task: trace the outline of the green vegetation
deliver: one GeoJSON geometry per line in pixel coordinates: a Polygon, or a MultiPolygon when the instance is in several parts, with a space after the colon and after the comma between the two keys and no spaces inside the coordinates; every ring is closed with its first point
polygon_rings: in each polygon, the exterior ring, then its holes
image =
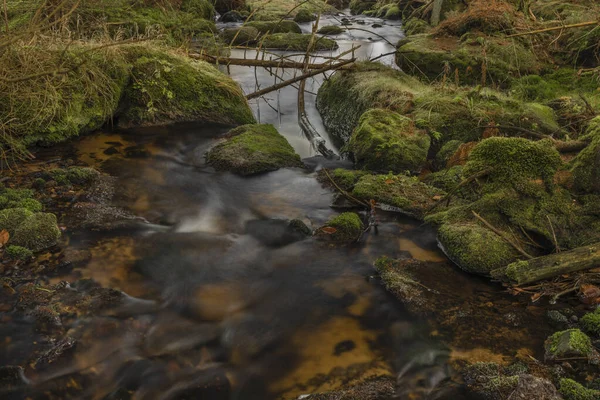
{"type": "Polygon", "coordinates": [[[19,246],[11,245],[6,248],[5,253],[8,257],[15,260],[26,261],[33,257],[33,252],[26,248],[19,246]]]}
{"type": "Polygon", "coordinates": [[[430,144],[429,136],[415,129],[414,124],[412,120],[392,111],[381,109],[371,109],[363,114],[346,147],[353,155],[356,163],[360,167],[376,171],[391,171],[398,173],[407,171],[414,172],[419,172],[425,163],[430,144]]]}
{"type": "Polygon", "coordinates": [[[568,330],[556,332],[545,341],[546,359],[551,359],[573,357],[588,357],[593,351],[593,347],[589,337],[578,329],[568,329],[568,330]]]}
{"type": "Polygon", "coordinates": [[[600,310],[597,309],[593,312],[587,313],[581,318],[580,323],[583,329],[587,332],[596,336],[600,336],[600,310]]]}
{"type": "Polygon", "coordinates": [[[562,378],[560,382],[559,392],[563,395],[565,400],[597,400],[600,396],[600,391],[586,388],[572,379],[562,378]]]}
{"type": "Polygon", "coordinates": [[[294,21],[298,23],[305,23],[310,22],[316,20],[316,16],[308,10],[306,9],[300,9],[297,13],[294,18],[294,21]]]}
{"type": "Polygon", "coordinates": [[[317,232],[318,236],[339,243],[350,243],[359,239],[364,229],[364,225],[357,213],[347,212],[339,215],[331,219],[322,227],[317,232]],[[325,228],[333,228],[333,232],[323,229],[325,228]]]}
{"type": "MultiPolygon", "coordinates": [[[[312,35],[308,34],[288,33],[280,33],[266,36],[263,42],[263,47],[273,49],[292,51],[306,51],[311,43],[312,35]]],[[[313,44],[312,49],[315,51],[319,51],[334,50],[338,48],[338,45],[336,41],[323,37],[316,37],[313,44]]]]}
{"type": "Polygon", "coordinates": [[[10,241],[11,244],[24,247],[33,251],[38,251],[43,250],[56,244],[61,235],[61,233],[57,225],[57,220],[55,214],[45,213],[36,213],[29,216],[18,225],[14,231],[14,234],[10,241]]]}
{"type": "Polygon", "coordinates": [[[261,34],[272,33],[270,34],[281,33],[302,33],[301,29],[296,22],[287,20],[279,20],[275,21],[253,21],[247,22],[244,26],[244,28],[254,28],[261,34]]]}
{"type": "Polygon", "coordinates": [[[83,185],[91,182],[99,176],[99,172],[92,168],[86,167],[70,167],[66,169],[55,169],[48,172],[48,178],[54,180],[57,184],[62,185],[68,185],[72,184],[77,185],[83,185]]]}
{"type": "Polygon", "coordinates": [[[324,35],[336,35],[340,34],[344,32],[344,29],[339,26],[335,25],[329,25],[321,27],[318,31],[318,33],[324,35]]]}
{"type": "Polygon", "coordinates": [[[406,35],[414,35],[421,34],[426,32],[430,29],[430,25],[425,21],[421,19],[415,18],[411,18],[402,24],[406,35]]]}
{"type": "Polygon", "coordinates": [[[218,170],[230,171],[242,175],[248,175],[272,171],[286,167],[302,167],[303,165],[299,157],[283,136],[278,133],[274,126],[267,124],[259,125],[244,125],[231,130],[227,135],[225,141],[215,146],[207,155],[207,162],[218,170]]]}
{"type": "Polygon", "coordinates": [[[592,142],[574,158],[571,163],[571,171],[573,175],[574,186],[577,191],[584,193],[591,193],[600,194],[600,157],[597,155],[600,154],[600,117],[596,117],[590,124],[590,127],[586,133],[585,138],[592,142]]]}
{"type": "Polygon", "coordinates": [[[0,230],[7,230],[11,236],[14,235],[16,229],[29,217],[33,215],[31,211],[25,208],[8,208],[0,211],[0,230]]]}

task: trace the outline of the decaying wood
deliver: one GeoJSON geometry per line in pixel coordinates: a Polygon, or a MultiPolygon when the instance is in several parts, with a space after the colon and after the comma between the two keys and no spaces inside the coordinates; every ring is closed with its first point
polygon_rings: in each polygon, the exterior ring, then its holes
{"type": "Polygon", "coordinates": [[[328,65],[320,69],[314,70],[305,74],[303,74],[280,83],[263,89],[256,92],[250,94],[245,97],[249,100],[253,99],[295,83],[331,70],[336,70],[353,63],[357,60],[353,58],[354,59],[345,60],[335,64],[328,65]]]}
{"type": "MultiPolygon", "coordinates": [[[[272,68],[280,68],[305,69],[305,62],[291,61],[280,59],[270,60],[237,58],[227,57],[220,57],[203,54],[189,54],[191,58],[208,62],[212,64],[227,65],[246,66],[272,68]]],[[[331,65],[331,63],[327,62],[325,63],[309,63],[306,67],[309,70],[319,70],[331,65]]]]}
{"type": "Polygon", "coordinates": [[[600,243],[581,247],[571,250],[535,258],[525,261],[519,261],[511,264],[504,268],[492,271],[492,276],[499,278],[503,278],[516,285],[523,285],[558,276],[584,270],[600,267],[600,243]]]}

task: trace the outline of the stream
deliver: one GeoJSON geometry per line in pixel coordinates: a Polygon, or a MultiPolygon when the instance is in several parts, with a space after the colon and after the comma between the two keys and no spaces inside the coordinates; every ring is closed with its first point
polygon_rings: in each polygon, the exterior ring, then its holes
{"type": "MultiPolygon", "coordinates": [[[[347,161],[328,161],[318,158],[297,125],[297,89],[288,87],[266,97],[277,112],[262,99],[251,104],[261,123],[273,123],[303,158],[308,158],[309,169],[286,169],[247,178],[216,172],[205,164],[204,154],[229,127],[190,123],[93,134],[76,141],[58,155],[71,157],[116,177],[118,190],[114,205],[125,208],[152,223],[103,233],[81,230],[69,233],[69,247],[92,252],[90,261],[52,279],[52,283],[90,278],[104,287],[117,288],[131,297],[116,310],[79,320],[70,330],[80,338],[72,359],[36,372],[24,371],[33,386],[1,398],[71,398],[69,387],[83,387],[83,399],[295,399],[307,394],[332,390],[373,376],[390,375],[397,379],[401,399],[446,388],[454,391],[458,382],[451,365],[461,360],[507,361],[519,351],[538,357],[541,346],[537,330],[546,330],[541,309],[522,304],[498,286],[465,274],[449,263],[437,246],[435,231],[415,220],[393,213],[380,213],[379,233],[369,232],[351,247],[332,247],[310,238],[299,238],[287,230],[287,220],[299,219],[314,230],[338,212],[330,207],[333,192],[316,181],[316,170],[321,167],[349,166],[347,161]],[[428,285],[435,285],[440,278],[453,306],[434,315],[414,315],[384,289],[372,266],[375,260],[384,255],[391,258],[423,260],[428,266],[428,285]],[[489,316],[483,324],[473,310],[489,316]]],[[[13,338],[8,351],[0,353],[0,365],[23,364],[38,334],[21,320],[2,324],[2,336],[13,338]]],[[[339,36],[340,49],[322,56],[333,56],[359,44],[358,57],[369,58],[394,50],[383,40],[370,40],[367,32],[357,31],[339,36]]],[[[244,67],[230,67],[231,75],[247,93],[273,84],[273,77],[267,71],[244,67]]],[[[349,26],[384,25],[376,30],[392,43],[402,36],[401,24],[361,17],[349,26]]],[[[307,93],[307,110],[310,120],[333,148],[314,105],[315,96],[307,93]]],[[[307,90],[316,93],[323,77],[307,81],[307,90]]],[[[39,158],[56,158],[58,150],[49,150],[39,158]]],[[[379,61],[393,65],[392,55],[379,61]]],[[[302,24],[303,31],[310,32],[310,24],[302,24]]],[[[243,51],[236,50],[232,56],[243,57],[243,51]]],[[[321,19],[321,25],[338,23],[321,19]]],[[[285,78],[297,72],[286,70],[285,78]]]]}

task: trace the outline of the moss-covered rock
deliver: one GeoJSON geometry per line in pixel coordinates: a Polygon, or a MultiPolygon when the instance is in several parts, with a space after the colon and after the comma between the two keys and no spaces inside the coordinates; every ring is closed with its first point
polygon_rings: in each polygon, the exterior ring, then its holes
{"type": "Polygon", "coordinates": [[[438,151],[434,159],[434,166],[438,169],[445,169],[449,160],[463,143],[459,140],[453,139],[455,140],[450,140],[443,145],[438,151]]]}
{"type": "Polygon", "coordinates": [[[302,33],[302,30],[296,22],[287,20],[278,20],[276,21],[252,21],[245,24],[246,28],[250,27],[256,29],[259,33],[264,34],[268,33],[272,34],[279,33],[302,33]]]}
{"type": "Polygon", "coordinates": [[[541,180],[547,188],[552,188],[554,175],[562,163],[559,153],[549,140],[544,140],[535,142],[522,138],[514,138],[492,137],[481,142],[473,149],[464,170],[464,175],[469,176],[487,171],[486,175],[489,179],[484,190],[488,192],[511,186],[516,190],[522,192],[528,192],[536,180],[541,180]]]}
{"type": "Polygon", "coordinates": [[[256,44],[262,34],[256,28],[249,26],[243,26],[238,28],[232,28],[224,29],[221,33],[221,35],[226,44],[230,45],[251,46],[256,44]]]}
{"type": "Polygon", "coordinates": [[[596,336],[600,336],[600,309],[593,311],[595,312],[586,313],[580,320],[581,327],[587,332],[596,336]]]}
{"type": "MultiPolygon", "coordinates": [[[[422,180],[425,183],[429,185],[440,189],[447,192],[453,191],[464,179],[463,172],[464,166],[458,165],[450,168],[446,169],[426,175],[422,180]]],[[[468,198],[469,196],[465,194],[459,189],[457,195],[464,198],[468,198]]]]}
{"type": "Polygon", "coordinates": [[[19,246],[11,245],[6,248],[5,253],[8,257],[15,260],[26,261],[33,257],[33,252],[26,248],[19,246]]]}
{"type": "Polygon", "coordinates": [[[598,116],[595,121],[591,124],[591,129],[589,129],[586,135],[591,141],[589,145],[577,155],[571,163],[571,171],[573,175],[574,188],[578,191],[584,193],[593,193],[600,194],[600,127],[595,127],[599,120],[598,116]]]}
{"type": "Polygon", "coordinates": [[[586,388],[582,385],[575,381],[571,379],[565,378],[560,379],[560,385],[559,392],[561,393],[565,400],[597,400],[600,396],[600,391],[586,388]]]}
{"type": "Polygon", "coordinates": [[[336,35],[340,34],[344,32],[344,29],[339,26],[335,25],[327,25],[322,27],[318,30],[319,35],[320,34],[325,35],[336,35]]]}
{"type": "Polygon", "coordinates": [[[324,168],[320,171],[318,177],[319,181],[327,185],[331,185],[329,177],[334,180],[337,185],[344,190],[351,191],[360,178],[369,173],[365,171],[355,170],[350,170],[339,168],[332,171],[328,171],[329,176],[328,178],[325,172],[324,168]]]}
{"type": "Polygon", "coordinates": [[[421,34],[426,32],[430,29],[430,25],[425,21],[421,19],[417,18],[411,18],[403,24],[404,31],[406,35],[414,35],[421,34]]]}
{"type": "Polygon", "coordinates": [[[0,209],[11,208],[24,208],[34,212],[38,212],[42,210],[42,206],[41,203],[33,198],[34,192],[28,189],[24,189],[0,188],[0,209]]]}
{"type": "Polygon", "coordinates": [[[594,350],[592,344],[591,339],[584,333],[578,329],[568,329],[568,330],[556,332],[545,341],[545,360],[551,360],[572,357],[587,357],[591,355],[594,350]]]}
{"type": "MultiPolygon", "coordinates": [[[[310,44],[312,37],[310,34],[286,33],[280,33],[278,34],[268,35],[262,43],[264,48],[292,51],[306,51],[310,44]]],[[[316,37],[312,47],[314,51],[336,50],[339,47],[336,41],[323,37],[316,37]]]]}
{"type": "Polygon", "coordinates": [[[242,175],[248,175],[272,171],[285,167],[299,167],[303,165],[299,157],[283,136],[278,133],[274,126],[267,124],[259,125],[245,125],[235,128],[227,134],[228,138],[209,151],[207,155],[207,162],[218,170],[230,171],[242,175]]]}
{"type": "Polygon", "coordinates": [[[140,46],[130,55],[135,59],[133,63],[132,80],[121,102],[123,109],[119,116],[120,126],[162,124],[180,121],[198,121],[238,125],[254,122],[254,118],[241,89],[236,82],[207,63],[201,62],[140,46]]]}
{"type": "Polygon", "coordinates": [[[466,223],[464,224],[446,224],[441,226],[438,231],[438,240],[444,252],[454,263],[467,272],[484,275],[489,274],[492,270],[504,267],[517,259],[518,255],[513,247],[502,238],[490,230],[482,226],[475,223],[466,223]]]}
{"type": "Polygon", "coordinates": [[[371,109],[363,114],[347,145],[346,149],[352,153],[358,166],[375,171],[391,171],[398,173],[407,171],[412,172],[419,172],[426,160],[430,144],[430,137],[415,129],[414,124],[412,120],[392,111],[381,109],[371,109]]]}
{"type": "Polygon", "coordinates": [[[316,16],[308,10],[306,9],[300,9],[294,18],[294,22],[299,23],[305,23],[310,22],[316,20],[316,16]]]}
{"type": "Polygon", "coordinates": [[[544,64],[539,62],[531,50],[518,42],[514,42],[508,45],[501,39],[490,37],[462,41],[446,37],[438,38],[425,35],[414,35],[409,38],[401,40],[398,46],[396,61],[402,70],[417,77],[436,80],[444,76],[452,82],[458,80],[460,84],[498,86],[505,87],[510,86],[512,79],[525,75],[538,74],[545,68],[544,64]]]}
{"type": "Polygon", "coordinates": [[[234,10],[241,10],[247,7],[245,0],[215,0],[211,3],[213,3],[216,10],[218,12],[221,14],[234,10]]]}
{"type": "Polygon", "coordinates": [[[402,175],[366,175],[360,178],[352,190],[352,195],[362,200],[368,201],[373,200],[394,207],[399,211],[419,219],[422,219],[431,206],[445,194],[444,192],[420,182],[416,177],[410,177],[402,175]]]}
{"type": "Polygon", "coordinates": [[[359,239],[364,229],[364,225],[357,213],[347,212],[332,218],[322,227],[317,230],[318,237],[324,239],[333,241],[337,243],[349,243],[354,242],[359,239]]]}
{"type": "Polygon", "coordinates": [[[60,237],[61,233],[57,225],[57,220],[55,214],[43,213],[36,213],[28,217],[16,228],[13,236],[10,241],[11,244],[24,247],[34,251],[39,251],[55,245],[60,237]]]}
{"type": "Polygon", "coordinates": [[[352,14],[359,15],[357,14],[362,14],[374,8],[376,1],[368,0],[351,0],[349,6],[352,14]]]}
{"type": "Polygon", "coordinates": [[[28,218],[34,214],[31,211],[25,208],[8,208],[0,211],[0,230],[7,230],[11,236],[14,235],[16,229],[28,218]]]}
{"type": "Polygon", "coordinates": [[[97,170],[87,167],[79,167],[75,166],[64,169],[61,168],[52,170],[48,172],[48,177],[60,185],[67,185],[71,184],[80,185],[88,184],[97,178],[100,174],[97,170]]]}

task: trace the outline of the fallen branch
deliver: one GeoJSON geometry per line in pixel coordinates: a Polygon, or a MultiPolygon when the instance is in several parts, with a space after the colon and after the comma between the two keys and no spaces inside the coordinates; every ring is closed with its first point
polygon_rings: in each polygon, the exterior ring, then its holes
{"type": "Polygon", "coordinates": [[[488,228],[501,237],[521,254],[525,257],[529,259],[533,259],[533,257],[529,254],[520,246],[512,240],[503,232],[499,230],[492,225],[480,215],[476,212],[472,210],[472,214],[488,228]]]}
{"type": "Polygon", "coordinates": [[[335,70],[339,69],[356,61],[356,59],[351,59],[343,61],[336,64],[332,64],[321,68],[282,82],[280,83],[252,93],[246,96],[248,100],[256,98],[268,93],[275,91],[292,84],[320,74],[331,70],[335,70]]]}
{"type": "Polygon", "coordinates": [[[370,207],[370,204],[367,203],[356,198],[351,195],[346,191],[339,187],[332,177],[329,174],[327,169],[323,167],[323,170],[328,178],[337,190],[349,200],[358,204],[366,207],[370,207]]]}
{"type": "MultiPolygon", "coordinates": [[[[241,58],[221,57],[202,54],[190,54],[188,57],[204,61],[214,64],[246,66],[273,68],[281,68],[304,69],[306,64],[304,62],[277,60],[246,59],[241,58]]],[[[306,65],[306,69],[311,70],[316,70],[324,68],[332,63],[310,63],[306,65]]]]}
{"type": "Polygon", "coordinates": [[[506,36],[509,37],[513,37],[529,35],[546,32],[567,29],[576,28],[590,26],[599,24],[600,26],[600,21],[589,21],[587,22],[567,25],[563,25],[556,27],[549,28],[514,34],[506,36]]]}
{"type": "Polygon", "coordinates": [[[492,271],[492,276],[506,279],[510,282],[516,285],[523,285],[558,276],[575,272],[594,268],[600,266],[600,243],[581,247],[571,250],[535,258],[525,261],[518,261],[507,266],[507,267],[492,271]]]}

